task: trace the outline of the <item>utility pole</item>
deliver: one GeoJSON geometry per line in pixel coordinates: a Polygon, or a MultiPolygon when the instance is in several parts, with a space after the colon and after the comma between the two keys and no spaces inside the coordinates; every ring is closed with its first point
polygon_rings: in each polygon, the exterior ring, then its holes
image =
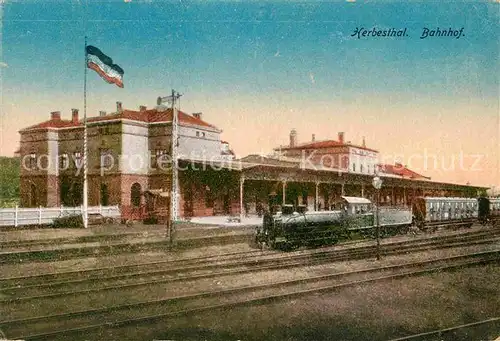
{"type": "Polygon", "coordinates": [[[86,97],[87,89],[87,57],[88,59],[87,50],[87,37],[85,36],[85,55],[84,78],[84,114],[83,123],[84,127],[83,146],[83,203],[82,216],[83,220],[84,228],[88,228],[88,163],[88,142],[87,119],[87,95],[86,97]]]}
{"type": "Polygon", "coordinates": [[[171,148],[172,160],[172,171],[170,203],[170,229],[169,233],[170,243],[173,244],[173,237],[175,230],[175,222],[177,221],[178,217],[179,190],[178,171],[178,111],[176,105],[177,100],[182,96],[172,88],[172,92],[170,96],[163,97],[159,97],[157,103],[159,105],[164,102],[170,103],[172,112],[172,144],[171,148]]]}
{"type": "Polygon", "coordinates": [[[383,180],[377,175],[373,178],[372,183],[373,186],[376,190],[376,256],[377,260],[380,260],[380,225],[379,216],[380,194],[380,190],[382,186],[383,180]]]}

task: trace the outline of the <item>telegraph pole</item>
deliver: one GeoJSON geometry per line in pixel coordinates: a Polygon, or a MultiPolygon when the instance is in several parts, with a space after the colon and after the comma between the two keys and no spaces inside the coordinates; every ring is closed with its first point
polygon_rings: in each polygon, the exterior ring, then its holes
{"type": "Polygon", "coordinates": [[[84,78],[84,114],[83,123],[84,127],[83,146],[83,209],[82,216],[83,220],[84,228],[88,228],[88,164],[87,166],[88,158],[88,150],[87,152],[88,144],[87,117],[87,67],[87,36],[85,36],[85,55],[84,78]]]}
{"type": "Polygon", "coordinates": [[[179,189],[178,172],[178,111],[176,105],[177,100],[182,96],[172,88],[172,92],[170,96],[162,97],[158,97],[158,105],[164,102],[170,103],[172,112],[172,143],[171,147],[172,161],[172,172],[170,200],[170,224],[169,233],[170,243],[173,244],[173,237],[175,230],[175,223],[178,218],[179,189]]]}

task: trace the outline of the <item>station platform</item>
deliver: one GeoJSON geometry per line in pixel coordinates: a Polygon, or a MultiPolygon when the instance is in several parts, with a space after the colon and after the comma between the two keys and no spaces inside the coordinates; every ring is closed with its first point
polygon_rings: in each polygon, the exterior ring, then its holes
{"type": "Polygon", "coordinates": [[[255,231],[255,227],[242,224],[238,226],[216,226],[181,222],[175,224],[175,228],[171,239],[166,225],[155,225],[135,224],[131,226],[121,225],[114,225],[92,226],[86,229],[37,229],[13,230],[0,232],[0,264],[30,261],[50,261],[98,255],[138,252],[144,252],[150,250],[183,249],[214,245],[224,245],[238,243],[248,243],[252,241],[255,231]]]}
{"type": "MultiPolygon", "coordinates": [[[[86,229],[76,229],[74,228],[62,229],[26,227],[20,227],[13,229],[0,229],[0,243],[42,240],[61,239],[71,239],[85,237],[94,237],[103,238],[106,236],[121,236],[125,235],[134,236],[155,236],[167,234],[167,226],[164,224],[149,224],[135,223],[130,226],[122,224],[91,225],[86,229]]],[[[210,230],[222,231],[228,228],[235,228],[235,230],[251,228],[262,225],[262,217],[254,216],[244,217],[239,221],[235,221],[234,217],[226,216],[211,216],[209,217],[194,217],[187,221],[181,221],[175,224],[177,231],[183,235],[195,235],[199,236],[210,235],[218,233],[210,230]]]]}

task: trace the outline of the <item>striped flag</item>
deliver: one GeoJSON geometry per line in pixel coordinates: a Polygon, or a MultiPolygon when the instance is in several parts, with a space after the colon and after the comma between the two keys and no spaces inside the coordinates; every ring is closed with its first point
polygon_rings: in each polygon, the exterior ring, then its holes
{"type": "Polygon", "coordinates": [[[93,46],[89,45],[86,48],[86,57],[87,67],[95,71],[107,82],[111,84],[115,84],[119,87],[123,88],[123,77],[124,71],[119,65],[113,64],[113,60],[108,56],[103,53],[97,48],[93,46]]]}

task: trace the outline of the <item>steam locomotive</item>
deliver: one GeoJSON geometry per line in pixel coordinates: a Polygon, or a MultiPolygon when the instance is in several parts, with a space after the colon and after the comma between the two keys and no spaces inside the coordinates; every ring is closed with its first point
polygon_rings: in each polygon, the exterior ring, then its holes
{"type": "Polygon", "coordinates": [[[394,234],[408,228],[412,223],[412,214],[410,209],[380,208],[377,215],[371,201],[365,198],[342,196],[340,202],[336,203],[336,210],[330,211],[323,211],[307,212],[305,206],[299,206],[295,208],[291,205],[283,205],[280,211],[274,214],[268,212],[264,215],[262,227],[258,228],[256,236],[257,243],[266,244],[273,248],[292,248],[302,246],[314,247],[322,245],[329,245],[334,244],[340,240],[349,239],[355,233],[364,236],[373,234],[378,218],[383,234],[394,234]]]}
{"type": "Polygon", "coordinates": [[[323,245],[331,245],[341,240],[349,239],[355,234],[363,236],[373,236],[376,231],[377,221],[382,236],[393,235],[408,232],[411,226],[415,226],[422,230],[433,229],[445,225],[471,226],[475,221],[484,224],[500,218],[500,198],[495,199],[483,198],[476,199],[466,198],[416,198],[410,208],[380,207],[376,211],[371,201],[365,198],[342,196],[340,202],[335,205],[337,210],[308,212],[304,206],[283,205],[276,213],[265,213],[263,219],[263,225],[257,229],[256,242],[260,244],[266,244],[272,248],[288,249],[302,246],[315,247],[323,245]]]}

